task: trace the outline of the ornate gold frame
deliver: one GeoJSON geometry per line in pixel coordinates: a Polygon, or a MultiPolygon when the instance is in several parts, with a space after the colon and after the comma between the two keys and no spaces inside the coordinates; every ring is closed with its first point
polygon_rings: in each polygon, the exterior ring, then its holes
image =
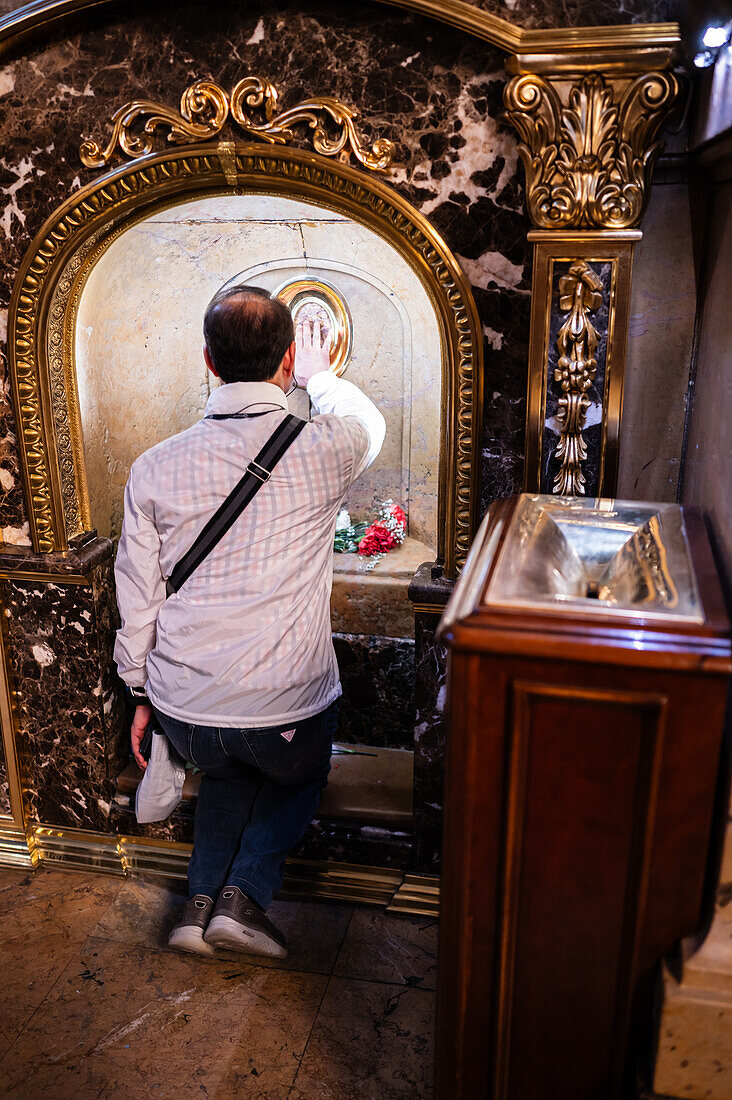
{"type": "MultiPolygon", "coordinates": [[[[624,67],[627,48],[644,51],[648,68],[664,68],[680,41],[679,23],[641,23],[616,26],[579,27],[548,29],[525,29],[480,8],[465,0],[375,0],[381,3],[429,17],[517,55],[518,62],[534,68],[538,59],[545,59],[552,55],[552,63],[561,62],[568,68],[578,53],[589,49],[602,52],[597,61],[597,67],[607,72],[612,66],[624,67]]],[[[35,2],[0,18],[0,55],[39,31],[48,31],[79,13],[109,5],[115,0],[35,0],[35,2]]]]}
{"type": "Polygon", "coordinates": [[[38,553],[65,550],[72,539],[90,526],[82,437],[73,358],[75,318],[80,294],[90,270],[112,241],[131,225],[159,209],[187,199],[245,191],[279,194],[312,201],[346,215],[375,230],[405,258],[422,282],[434,306],[441,332],[443,372],[441,491],[438,509],[438,552],[448,576],[455,576],[465,559],[476,523],[480,456],[479,433],[472,430],[482,416],[482,345],[480,325],[470,286],[442,238],[414,208],[380,180],[341,163],[301,150],[226,143],[225,148],[203,143],[139,159],[97,179],[67,200],[48,220],[26,254],[11,299],[8,327],[11,378],[33,547],[38,553]]]}

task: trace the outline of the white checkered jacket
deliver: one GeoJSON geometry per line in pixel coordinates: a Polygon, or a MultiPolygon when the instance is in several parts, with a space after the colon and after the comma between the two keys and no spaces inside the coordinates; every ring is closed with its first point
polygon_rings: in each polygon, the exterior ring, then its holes
{"type": "Polygon", "coordinates": [[[114,653],[121,678],[131,687],[145,687],[150,701],[166,715],[200,725],[253,728],[301,720],[323,710],[342,693],[329,624],[333,542],[337,515],[349,486],[380,452],[385,433],[385,420],[374,404],[351,383],[321,371],[306,386],[315,413],[235,524],[176,594],[166,599],[166,579],[288,410],[283,390],[271,383],[229,383],[210,395],[203,418],[189,429],[147,450],[133,464],[125,492],[124,519],[115,568],[121,624],[114,653]],[[208,415],[240,412],[267,414],[244,419],[207,419],[208,415]]]}

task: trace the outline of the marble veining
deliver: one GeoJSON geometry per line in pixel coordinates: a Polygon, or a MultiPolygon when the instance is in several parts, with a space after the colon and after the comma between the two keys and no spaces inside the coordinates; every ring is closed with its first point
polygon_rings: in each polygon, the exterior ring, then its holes
{"type": "Polygon", "coordinates": [[[5,933],[0,951],[5,977],[0,1020],[0,1055],[5,1093],[17,1100],[37,1100],[37,1096],[127,1096],[179,1100],[189,1079],[200,1095],[284,1100],[286,1096],[420,1100],[431,1095],[437,935],[436,922],[329,903],[277,901],[270,914],[288,938],[289,954],[283,961],[223,952],[215,963],[167,951],[166,939],[183,899],[181,885],[41,869],[32,875],[0,870],[0,905],[5,933]]]}
{"type": "Polygon", "coordinates": [[[333,637],[343,691],[339,706],[339,723],[338,740],[342,742],[393,748],[412,748],[414,712],[414,642],[410,639],[398,639],[375,636],[336,633],[333,637]]]}
{"type": "MultiPolygon", "coordinates": [[[[197,76],[212,75],[227,87],[248,70],[276,78],[285,105],[311,94],[333,95],[360,108],[366,134],[391,136],[398,145],[391,185],[427,215],[457,255],[473,284],[484,330],[486,353],[486,399],[483,496],[485,502],[520,485],[522,461],[526,348],[529,297],[527,229],[514,135],[498,123],[504,79],[502,52],[447,27],[376,4],[361,5],[357,13],[343,4],[321,0],[300,11],[292,3],[274,2],[235,14],[220,6],[204,11],[192,2],[180,5],[161,30],[159,13],[139,11],[118,22],[110,9],[82,34],[34,47],[2,68],[0,143],[7,152],[0,161],[0,311],[7,308],[13,279],[30,240],[57,204],[95,176],[80,164],[77,151],[82,136],[105,134],[111,113],[126,100],[142,96],[176,104],[183,88],[197,76]]],[[[23,539],[26,519],[19,491],[0,496],[6,538],[23,539]]],[[[12,448],[0,463],[18,485],[12,448]]],[[[0,440],[12,436],[12,418],[7,409],[0,440]]]]}
{"type": "Polygon", "coordinates": [[[447,686],[446,652],[443,645],[436,640],[437,616],[417,613],[416,642],[418,657],[416,680],[418,704],[415,727],[414,794],[414,826],[416,843],[415,860],[417,870],[437,874],[440,864],[444,774],[445,736],[444,714],[447,686]]]}
{"type": "Polygon", "coordinates": [[[528,28],[594,26],[646,22],[656,22],[678,20],[682,16],[684,8],[683,0],[467,0],[474,6],[498,16],[516,25],[528,28]]]}
{"type": "Polygon", "coordinates": [[[18,748],[30,820],[108,831],[113,779],[127,753],[122,705],[111,664],[113,613],[111,561],[96,567],[92,585],[7,580],[4,584],[4,603],[11,654],[11,668],[18,699],[19,725],[18,748]]]}
{"type": "MultiPolygon", "coordinates": [[[[683,15],[683,0],[466,0],[467,4],[500,17],[513,24],[529,29],[546,27],[614,24],[677,20],[683,15]]],[[[24,6],[28,0],[0,0],[0,14],[10,13],[24,6]]],[[[255,36],[264,32],[257,26],[255,36]]]]}

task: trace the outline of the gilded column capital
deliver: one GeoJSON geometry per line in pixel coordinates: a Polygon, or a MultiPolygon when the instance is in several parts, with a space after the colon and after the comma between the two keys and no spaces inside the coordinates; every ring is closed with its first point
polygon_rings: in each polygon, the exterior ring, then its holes
{"type": "Polygon", "coordinates": [[[662,144],[656,138],[679,100],[679,81],[671,71],[657,71],[606,78],[601,72],[589,71],[573,78],[563,73],[556,76],[524,72],[512,78],[504,92],[504,119],[519,132],[519,150],[525,169],[528,212],[535,226],[545,229],[627,229],[639,225],[649,195],[652,167],[662,144]]]}

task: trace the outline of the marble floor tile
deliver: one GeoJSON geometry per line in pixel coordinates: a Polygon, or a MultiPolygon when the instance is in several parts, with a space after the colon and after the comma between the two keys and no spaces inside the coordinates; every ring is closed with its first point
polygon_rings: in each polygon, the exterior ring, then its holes
{"type": "Polygon", "coordinates": [[[17,870],[9,868],[0,868],[0,894],[9,889],[21,890],[34,876],[33,873],[23,870],[17,870]]]}
{"type": "Polygon", "coordinates": [[[160,948],[166,945],[167,937],[187,896],[181,884],[163,884],[140,878],[131,878],[124,881],[116,897],[93,930],[93,936],[142,947],[160,948]]]}
{"type": "Polygon", "coordinates": [[[118,877],[41,869],[26,876],[11,888],[0,891],[0,918],[3,944],[19,941],[44,941],[50,936],[75,942],[83,941],[117,896],[124,880],[118,877]]]}
{"type": "MultiPolygon", "coordinates": [[[[289,948],[288,957],[283,960],[247,957],[230,952],[218,952],[217,957],[232,964],[238,959],[245,963],[255,963],[272,968],[327,974],[331,973],[346,932],[352,909],[346,906],[293,902],[274,902],[268,911],[270,917],[286,936],[289,948]]],[[[186,897],[173,887],[140,879],[130,879],[124,884],[115,900],[94,930],[94,936],[135,945],[157,948],[165,947],[168,934],[186,897]]]]}
{"type": "Polygon", "coordinates": [[[92,938],[83,945],[0,1064],[4,1093],[16,1100],[33,1100],[48,1091],[57,1100],[119,1096],[134,1100],[177,1100],[188,1095],[285,1100],[319,1008],[327,980],[323,976],[239,966],[235,970],[191,957],[92,938]]]}
{"type": "Polygon", "coordinates": [[[338,976],[404,984],[429,989],[436,989],[438,921],[428,918],[410,918],[389,914],[380,910],[355,910],[333,972],[338,976]]]}
{"type": "Polygon", "coordinates": [[[332,977],[330,981],[291,1093],[292,1100],[424,1100],[433,1095],[434,1021],[435,995],[432,991],[332,977]]]}
{"type": "Polygon", "coordinates": [[[6,1031],[0,1030],[0,1058],[2,1058],[11,1044],[12,1040],[6,1031]]]}
{"type": "Polygon", "coordinates": [[[41,870],[11,879],[6,889],[0,889],[0,968],[3,978],[0,1000],[0,1028],[12,1042],[52,988],[83,941],[111,903],[120,883],[107,877],[41,870]]]}
{"type": "Polygon", "coordinates": [[[332,972],[348,929],[353,910],[351,906],[308,902],[275,901],[267,911],[267,915],[285,935],[288,943],[288,957],[283,960],[260,958],[255,960],[259,965],[282,969],[293,969],[298,971],[325,974],[332,972]]]}
{"type": "MultiPolygon", "coordinates": [[[[2,976],[2,992],[0,996],[0,1028],[10,1041],[14,1040],[55,984],[78,948],[78,944],[62,936],[48,935],[40,946],[37,938],[32,937],[25,941],[16,939],[9,943],[4,941],[0,945],[0,972],[2,976]]],[[[7,1048],[0,1039],[0,1058],[7,1048]]]]}

